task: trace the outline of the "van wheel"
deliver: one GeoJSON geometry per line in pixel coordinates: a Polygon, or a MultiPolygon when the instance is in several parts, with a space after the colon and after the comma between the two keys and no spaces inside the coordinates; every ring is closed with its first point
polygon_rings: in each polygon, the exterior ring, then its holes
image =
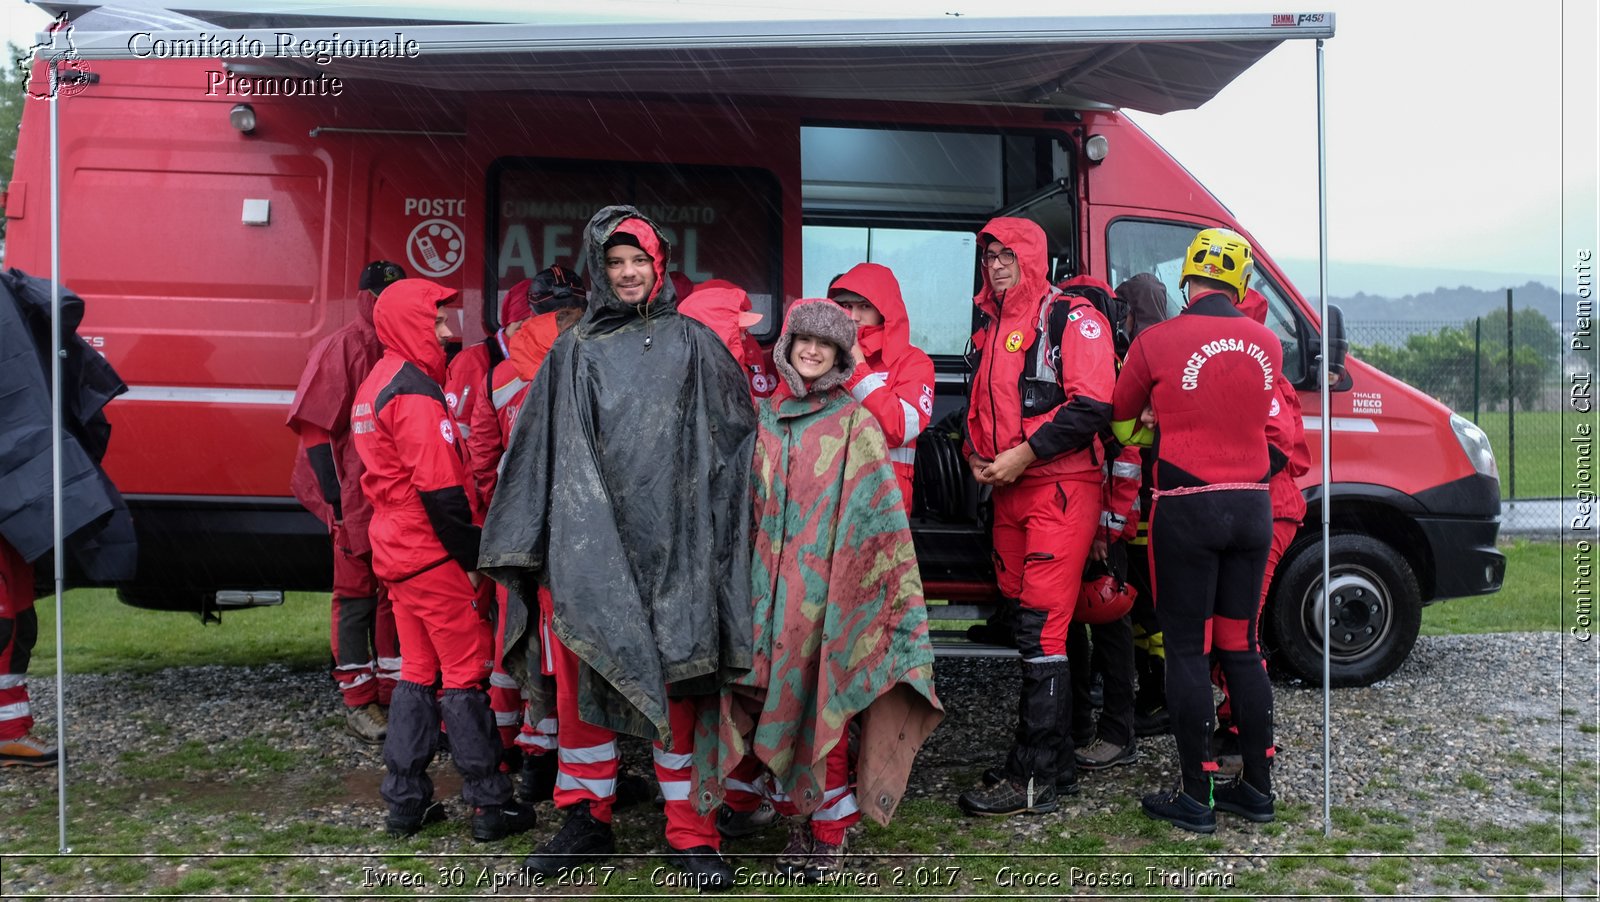
{"type": "MultiPolygon", "coordinates": [[[[1330,536],[1330,576],[1333,598],[1330,663],[1331,686],[1367,686],[1392,674],[1405,660],[1416,642],[1421,620],[1421,603],[1417,580],[1408,562],[1388,545],[1367,535],[1336,533],[1330,536]]],[[[1321,543],[1316,538],[1292,546],[1276,575],[1264,632],[1274,664],[1314,685],[1322,685],[1322,638],[1321,543]]]]}

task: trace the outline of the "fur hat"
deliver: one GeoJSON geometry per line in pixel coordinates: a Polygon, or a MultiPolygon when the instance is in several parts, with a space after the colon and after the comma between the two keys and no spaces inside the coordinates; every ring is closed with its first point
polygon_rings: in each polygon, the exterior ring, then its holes
{"type": "Polygon", "coordinates": [[[790,309],[782,332],[774,348],[774,366],[795,397],[802,398],[809,394],[804,381],[788,360],[794,335],[813,336],[828,341],[836,347],[837,352],[833,369],[816,379],[809,389],[820,393],[843,384],[855,367],[850,351],[856,342],[856,323],[840,306],[828,300],[808,298],[796,302],[790,309]]]}

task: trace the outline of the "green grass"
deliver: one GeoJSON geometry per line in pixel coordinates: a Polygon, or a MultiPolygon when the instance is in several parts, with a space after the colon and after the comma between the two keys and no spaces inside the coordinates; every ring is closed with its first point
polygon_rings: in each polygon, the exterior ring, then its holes
{"type": "MultiPolygon", "coordinates": [[[[1515,454],[1513,458],[1509,430],[1511,418],[1504,411],[1480,413],[1477,422],[1488,436],[1499,467],[1502,498],[1511,498],[1513,469],[1515,477],[1515,498],[1559,497],[1569,492],[1562,484],[1562,456],[1569,453],[1567,441],[1578,415],[1559,411],[1518,411],[1515,415],[1515,454]]],[[[1456,411],[1471,420],[1472,411],[1456,411]]],[[[1566,469],[1572,473],[1570,458],[1566,469]]]]}
{"type": "MultiPolygon", "coordinates": [[[[1051,888],[1000,888],[992,883],[998,867],[1057,873],[1135,873],[1138,893],[1236,898],[1281,893],[1365,898],[1377,893],[1544,892],[1551,861],[1527,856],[1555,851],[1578,852],[1589,823],[1582,806],[1598,791],[1592,762],[1543,762],[1513,750],[1505,756],[1527,768],[1507,785],[1495,785],[1470,772],[1436,792],[1511,793],[1538,801],[1551,819],[1540,823],[1483,824],[1430,817],[1420,788],[1416,807],[1335,807],[1335,836],[1322,837],[1320,807],[1285,802],[1276,823],[1260,827],[1231,820],[1219,837],[1192,837],[1145,818],[1133,804],[1083,805],[1025,837],[1009,821],[963,818],[948,799],[909,798],[888,828],[868,823],[854,852],[880,884],[855,895],[1052,893],[1051,888]],[[1144,867],[1214,869],[1229,861],[1239,866],[1232,889],[1144,887],[1144,867]],[[1505,854],[1500,876],[1485,879],[1474,857],[1414,863],[1405,853],[1430,842],[1448,852],[1505,854]],[[1287,854],[1256,870],[1232,850],[1249,848],[1254,831],[1284,838],[1287,854]],[[916,880],[951,880],[951,867],[961,869],[952,886],[917,885],[916,880]]],[[[330,824],[308,815],[345,791],[340,770],[306,767],[269,732],[240,737],[226,748],[203,753],[159,723],[140,724],[156,742],[152,748],[130,747],[102,770],[76,772],[95,781],[76,795],[70,828],[74,846],[90,852],[177,854],[196,851],[265,853],[266,858],[189,859],[181,872],[173,859],[53,859],[56,811],[47,781],[0,780],[0,807],[7,811],[7,829],[26,839],[8,849],[7,875],[80,892],[110,884],[131,891],[249,896],[252,892],[411,898],[418,894],[396,886],[361,888],[362,866],[429,874],[432,896],[440,895],[434,849],[464,828],[459,817],[404,841],[391,841],[369,827],[330,824]],[[368,851],[353,858],[307,859],[300,854],[355,848],[368,851]]],[[[328,596],[295,594],[282,607],[227,613],[221,625],[203,626],[195,616],[130,609],[104,591],[74,591],[65,599],[68,671],[119,672],[138,682],[144,672],[175,665],[284,663],[316,671],[326,665],[328,596]]],[[[1564,595],[1558,574],[1562,549],[1558,543],[1518,542],[1503,546],[1509,560],[1506,588],[1495,596],[1451,601],[1425,609],[1423,631],[1429,635],[1559,629],[1564,595]]],[[[661,858],[642,854],[619,861],[618,879],[598,893],[684,894],[650,882],[661,858]]],[[[635,849],[659,848],[663,822],[652,810],[618,819],[619,846],[635,849]]],[[[520,840],[483,848],[483,858],[450,859],[475,877],[483,868],[507,874],[528,847],[520,840]]],[[[730,845],[735,864],[763,870],[784,841],[779,830],[730,845]]],[[[34,672],[47,671],[53,656],[53,605],[44,601],[34,672]]],[[[1579,708],[1562,709],[1575,738],[1594,726],[1579,708]]],[[[951,775],[957,783],[977,779],[977,767],[951,775]]],[[[819,895],[815,892],[773,887],[771,895],[819,895]]],[[[1129,895],[1128,890],[1107,889],[1105,897],[1129,895]]]]}
{"type": "Polygon", "coordinates": [[[1500,547],[1508,559],[1504,588],[1492,595],[1449,600],[1423,608],[1421,635],[1448,635],[1505,632],[1556,631],[1562,630],[1563,605],[1568,603],[1561,577],[1563,547],[1560,543],[1519,540],[1500,547]]]}
{"type": "MultiPolygon", "coordinates": [[[[221,623],[203,624],[196,614],[138,609],[122,604],[111,589],[80,589],[67,592],[63,598],[66,671],[70,673],[149,672],[168,667],[201,665],[252,666],[277,662],[299,670],[325,667],[329,657],[330,600],[326,593],[288,593],[282,606],[224,612],[221,623]]],[[[39,639],[34,651],[32,671],[40,674],[53,672],[55,651],[55,608],[53,596],[38,599],[39,639]]]]}
{"type": "MultiPolygon", "coordinates": [[[[212,664],[247,667],[276,662],[298,669],[319,669],[327,664],[329,603],[326,593],[289,593],[283,606],[225,612],[221,624],[202,624],[196,614],[144,610],[121,604],[111,590],[81,589],[68,592],[64,598],[67,672],[72,673],[149,672],[167,667],[212,664]]],[[[1422,635],[1561,630],[1562,606],[1567,600],[1559,577],[1563,546],[1554,542],[1517,541],[1503,547],[1508,559],[1506,586],[1495,595],[1452,600],[1424,609],[1422,635]]],[[[53,670],[55,629],[53,597],[38,600],[39,638],[34,654],[33,672],[43,674],[53,670]]],[[[939,623],[941,629],[957,628],[966,624],[939,623]]]]}

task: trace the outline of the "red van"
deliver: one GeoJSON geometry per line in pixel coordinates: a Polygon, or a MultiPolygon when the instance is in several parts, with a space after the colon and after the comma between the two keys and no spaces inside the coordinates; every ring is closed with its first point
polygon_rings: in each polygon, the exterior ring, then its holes
{"type": "MultiPolygon", "coordinates": [[[[914,534],[930,597],[971,603],[994,597],[982,503],[955,452],[978,276],[974,231],[997,212],[1032,217],[1048,232],[1056,276],[1090,273],[1115,284],[1137,272],[1156,272],[1175,300],[1180,254],[1199,227],[1246,228],[1117,108],[1162,112],[1199,105],[1281,40],[1331,36],[1332,15],[620,25],[431,24],[424,16],[354,27],[303,13],[303,3],[206,12],[203,4],[144,26],[128,17],[74,28],[59,107],[61,273],[89,305],[82,333],[111,360],[133,390],[109,408],[115,432],[106,466],[134,508],[142,545],[139,581],[120,590],[130,604],[202,609],[276,602],[284,589],[326,589],[331,579],[325,530],[288,495],[294,440],[284,416],[309,348],[352,316],[359,269],[382,258],[463,292],[468,342],[486,334],[501,291],[549,264],[576,265],[583,223],[603,204],[635,203],[666,228],[677,267],[692,280],[732,279],[770,315],[787,299],[821,294],[832,276],[865,259],[891,265],[905,289],[915,340],[938,365],[937,423],[920,442],[914,534]]],[[[1323,340],[1313,309],[1258,244],[1258,280],[1302,398],[1314,452],[1319,429],[1332,428],[1333,681],[1364,685],[1396,669],[1414,644],[1423,603],[1497,591],[1502,580],[1497,469],[1483,433],[1421,393],[1353,359],[1325,417],[1314,384],[1323,340]]],[[[1320,481],[1307,477],[1308,524],[1277,570],[1266,633],[1277,659],[1296,674],[1320,681],[1320,481]]],[[[7,265],[42,275],[51,271],[49,102],[28,101],[7,205],[7,265]]],[[[39,3],[74,16],[97,4],[39,3]]]]}

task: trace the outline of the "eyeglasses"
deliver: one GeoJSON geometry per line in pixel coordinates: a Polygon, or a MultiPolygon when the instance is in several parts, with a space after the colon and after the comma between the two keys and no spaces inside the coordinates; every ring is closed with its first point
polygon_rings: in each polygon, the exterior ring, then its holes
{"type": "Polygon", "coordinates": [[[1002,264],[1008,266],[1015,264],[1017,259],[1015,254],[1010,248],[1004,248],[999,253],[987,252],[983,253],[980,258],[982,263],[985,268],[993,266],[997,261],[1002,264]]]}

